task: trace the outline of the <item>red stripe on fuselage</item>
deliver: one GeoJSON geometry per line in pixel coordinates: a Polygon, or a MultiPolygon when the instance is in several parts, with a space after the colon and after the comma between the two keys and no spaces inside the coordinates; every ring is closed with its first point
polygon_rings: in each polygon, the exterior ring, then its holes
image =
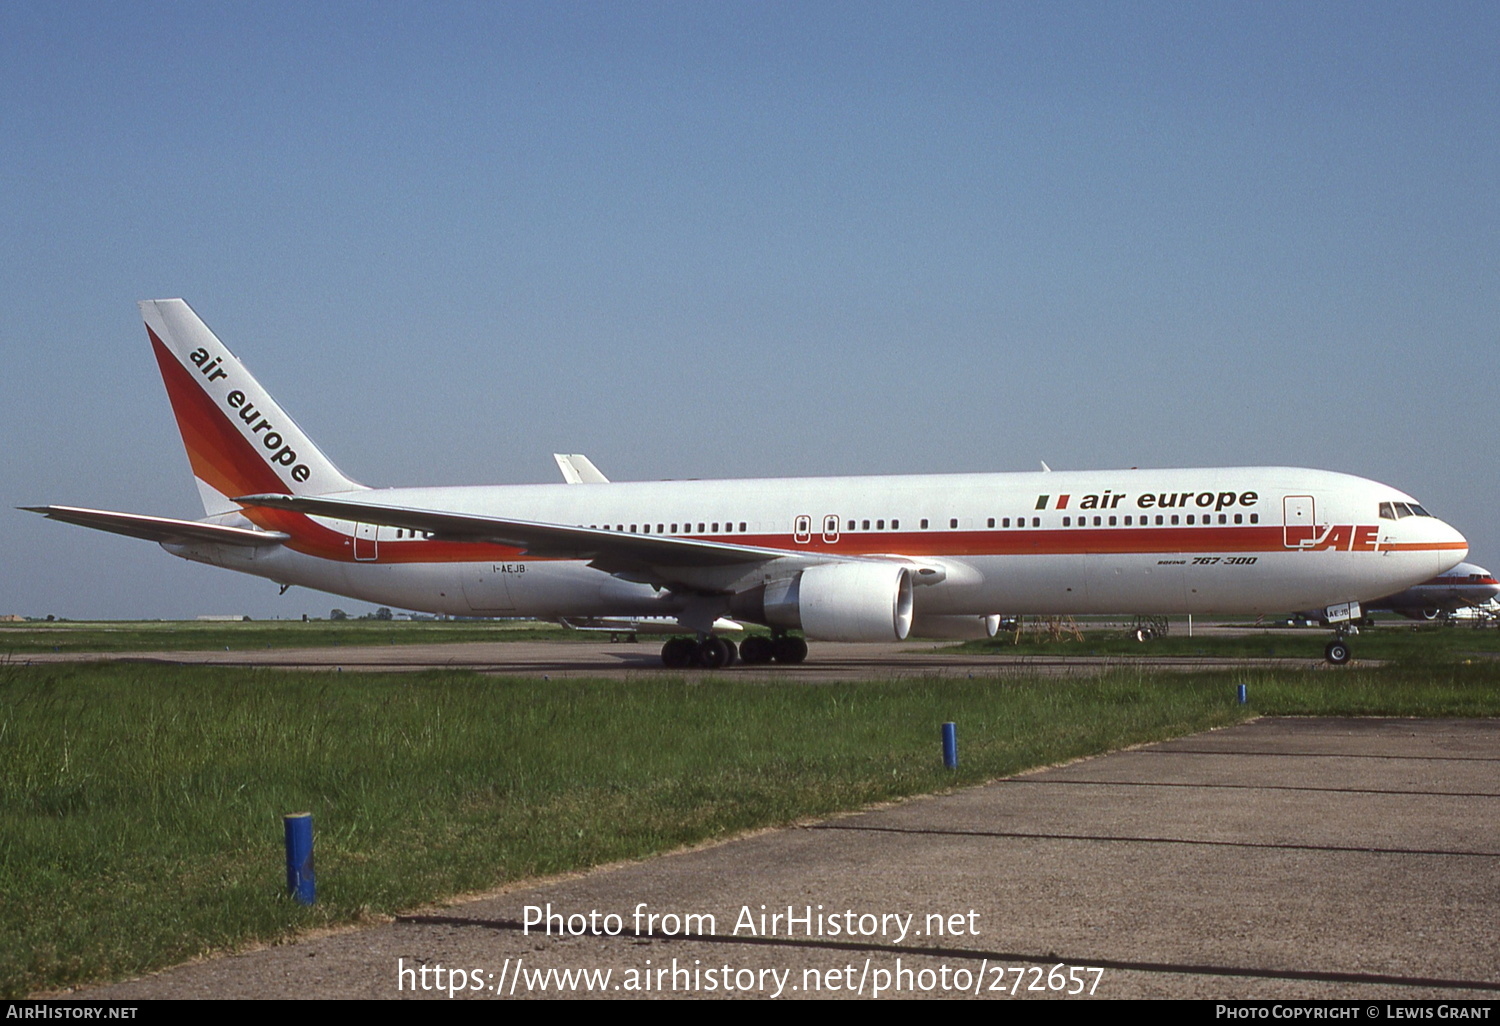
{"type": "MultiPolygon", "coordinates": [[[[815,552],[849,556],[905,556],[915,558],[955,558],[1010,555],[1151,555],[1172,556],[1232,553],[1272,554],[1305,551],[1350,551],[1346,549],[1305,550],[1285,547],[1282,526],[1257,525],[1236,527],[1078,528],[842,534],[838,542],[828,543],[817,537],[802,545],[785,535],[655,535],[774,549],[789,553],[815,552]]],[[[524,557],[516,549],[424,539],[398,540],[380,538],[377,563],[436,563],[496,560],[552,561],[557,557],[524,557]]],[[[1450,543],[1406,543],[1406,551],[1448,549],[1450,543]]],[[[330,558],[351,559],[348,550],[330,558]]],[[[653,537],[645,534],[629,534],[633,537],[653,537]]]]}

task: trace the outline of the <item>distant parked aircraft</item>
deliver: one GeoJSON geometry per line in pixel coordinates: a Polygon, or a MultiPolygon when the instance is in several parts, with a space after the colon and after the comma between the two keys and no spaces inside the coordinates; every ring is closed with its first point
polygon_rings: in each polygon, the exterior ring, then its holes
{"type": "Polygon", "coordinates": [[[1466,607],[1483,606],[1500,595],[1500,582],[1487,570],[1471,563],[1463,562],[1435,577],[1397,593],[1362,603],[1366,611],[1391,611],[1411,619],[1434,620],[1466,607]]]}

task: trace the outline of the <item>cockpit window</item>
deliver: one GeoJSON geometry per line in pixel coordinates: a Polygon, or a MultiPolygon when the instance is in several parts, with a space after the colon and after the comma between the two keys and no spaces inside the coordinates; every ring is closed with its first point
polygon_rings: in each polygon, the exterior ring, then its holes
{"type": "Polygon", "coordinates": [[[1384,502],[1379,504],[1379,518],[1384,519],[1396,520],[1411,516],[1431,517],[1432,515],[1417,503],[1393,502],[1384,502]]]}

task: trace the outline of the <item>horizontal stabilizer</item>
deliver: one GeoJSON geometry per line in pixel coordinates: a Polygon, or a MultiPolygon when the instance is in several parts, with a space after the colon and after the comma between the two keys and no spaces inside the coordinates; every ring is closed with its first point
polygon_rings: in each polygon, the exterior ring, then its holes
{"type": "Polygon", "coordinates": [[[555,454],[554,458],[566,482],[570,484],[608,484],[610,480],[597,469],[587,456],[580,454],[555,454]]]}
{"type": "Polygon", "coordinates": [[[50,519],[159,543],[205,542],[244,546],[258,546],[286,542],[290,536],[284,533],[129,513],[52,505],[19,508],[42,514],[50,519]]]}

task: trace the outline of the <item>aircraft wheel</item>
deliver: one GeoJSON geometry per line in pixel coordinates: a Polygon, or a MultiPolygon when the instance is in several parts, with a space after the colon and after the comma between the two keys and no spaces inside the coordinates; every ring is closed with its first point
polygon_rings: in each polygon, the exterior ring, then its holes
{"type": "Polygon", "coordinates": [[[727,666],[734,660],[734,646],[724,638],[710,637],[698,644],[696,651],[698,664],[707,669],[718,669],[727,666]]]}
{"type": "Polygon", "coordinates": [[[1344,665],[1350,660],[1352,653],[1348,644],[1341,640],[1336,639],[1328,643],[1325,648],[1325,660],[1332,665],[1344,665]]]}
{"type": "Polygon", "coordinates": [[[808,648],[805,640],[799,637],[784,636],[773,639],[772,644],[773,659],[778,663],[795,664],[803,662],[808,654],[808,648]]]}
{"type": "Polygon", "coordinates": [[[678,637],[668,640],[663,646],[661,656],[664,667],[672,669],[683,669],[689,667],[694,661],[697,651],[697,645],[691,639],[678,637]]]}
{"type": "Polygon", "coordinates": [[[742,662],[748,665],[761,665],[771,662],[773,658],[773,647],[770,639],[759,635],[753,635],[748,637],[741,643],[739,655],[742,662]]]}

